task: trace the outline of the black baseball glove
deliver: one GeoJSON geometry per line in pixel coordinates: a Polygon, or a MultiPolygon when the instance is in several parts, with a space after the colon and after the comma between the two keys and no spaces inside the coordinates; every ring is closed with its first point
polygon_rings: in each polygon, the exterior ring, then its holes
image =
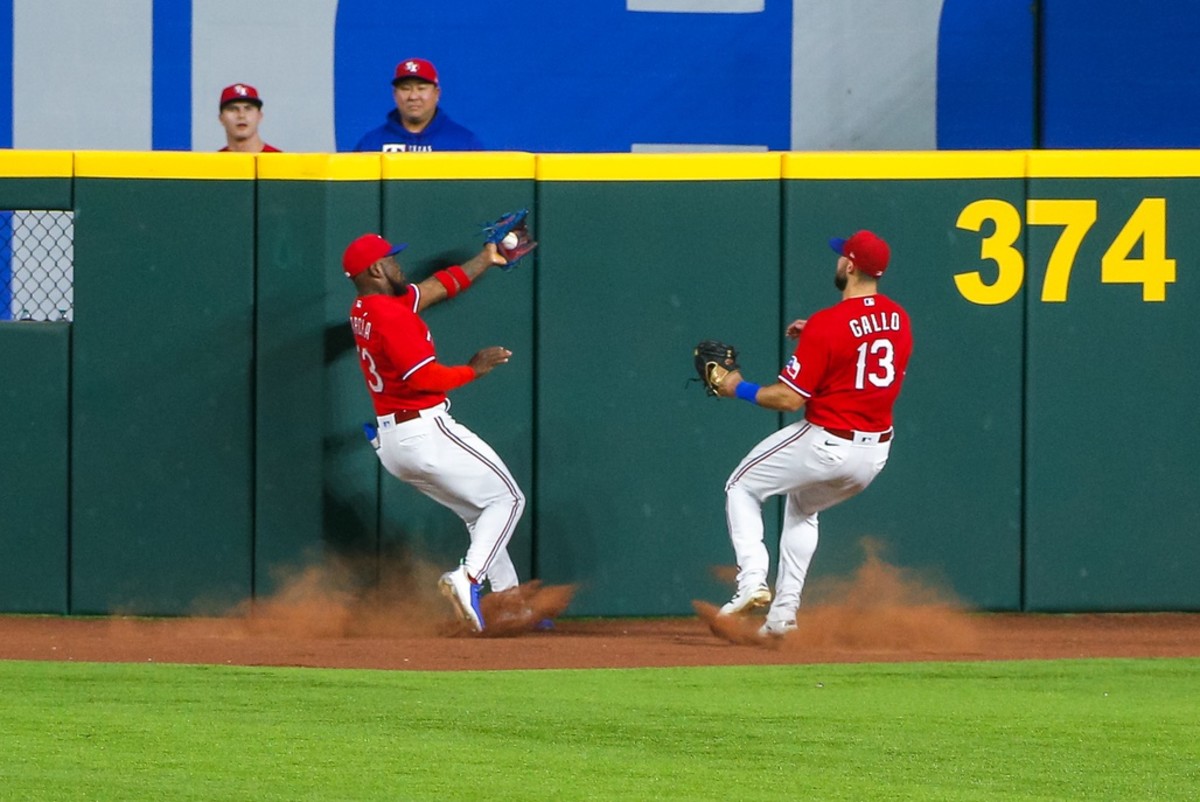
{"type": "Polygon", "coordinates": [[[496,244],[498,252],[506,259],[507,264],[499,266],[504,270],[511,270],[525,256],[536,248],[538,244],[532,237],[527,224],[528,209],[522,209],[504,215],[492,223],[485,223],[482,227],[486,242],[496,244]]]}
{"type": "Polygon", "coordinates": [[[730,372],[741,370],[737,360],[738,351],[735,347],[716,340],[703,340],[694,349],[694,365],[707,395],[718,396],[717,390],[722,384],[730,372]]]}

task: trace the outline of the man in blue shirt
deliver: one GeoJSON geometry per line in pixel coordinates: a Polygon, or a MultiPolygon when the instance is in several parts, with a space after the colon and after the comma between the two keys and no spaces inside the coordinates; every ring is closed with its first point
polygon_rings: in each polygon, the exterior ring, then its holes
{"type": "Polygon", "coordinates": [[[444,111],[439,109],[440,89],[437,70],[432,63],[424,59],[412,58],[401,62],[397,65],[392,84],[396,108],[388,113],[386,123],[382,126],[367,132],[353,149],[359,152],[477,151],[485,148],[474,133],[455,122],[444,111]]]}

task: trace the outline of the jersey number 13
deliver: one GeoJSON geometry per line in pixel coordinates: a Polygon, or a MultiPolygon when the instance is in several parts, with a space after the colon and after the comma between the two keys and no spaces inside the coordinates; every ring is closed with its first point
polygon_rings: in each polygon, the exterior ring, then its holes
{"type": "Polygon", "coordinates": [[[857,349],[858,355],[856,367],[855,389],[861,390],[865,388],[867,380],[875,387],[888,387],[894,382],[896,375],[894,363],[894,347],[890,340],[884,338],[860,344],[857,349]]]}

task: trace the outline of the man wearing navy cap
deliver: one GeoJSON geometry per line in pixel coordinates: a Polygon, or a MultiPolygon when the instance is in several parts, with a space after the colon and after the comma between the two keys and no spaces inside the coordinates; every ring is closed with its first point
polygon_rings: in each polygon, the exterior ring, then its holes
{"type": "Polygon", "coordinates": [[[397,64],[392,84],[395,108],[388,113],[385,124],[366,133],[353,149],[359,152],[401,152],[476,151],[485,149],[474,133],[454,121],[438,106],[440,98],[440,85],[437,70],[431,62],[418,58],[410,58],[397,64]]]}

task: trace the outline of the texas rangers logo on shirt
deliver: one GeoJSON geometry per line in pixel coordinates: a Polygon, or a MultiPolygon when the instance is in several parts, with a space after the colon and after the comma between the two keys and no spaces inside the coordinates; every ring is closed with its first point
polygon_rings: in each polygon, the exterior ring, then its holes
{"type": "Polygon", "coordinates": [[[785,371],[789,378],[796,379],[800,371],[801,365],[794,354],[789,360],[785,367],[785,371]]]}

